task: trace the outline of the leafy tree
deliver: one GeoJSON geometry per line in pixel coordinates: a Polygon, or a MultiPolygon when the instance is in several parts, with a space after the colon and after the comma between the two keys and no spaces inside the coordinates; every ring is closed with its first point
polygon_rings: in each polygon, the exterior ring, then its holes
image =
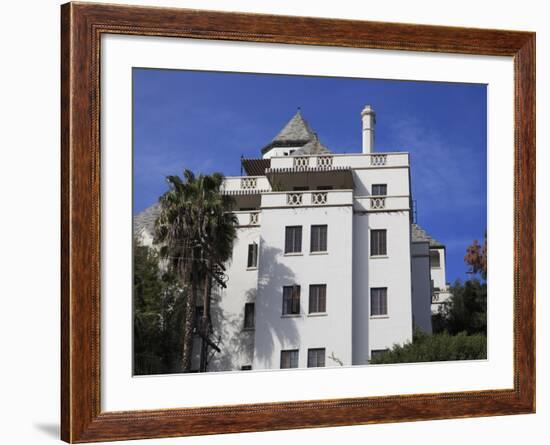
{"type": "Polygon", "coordinates": [[[476,239],[466,250],[465,262],[469,267],[468,273],[481,275],[483,282],[475,277],[463,283],[457,279],[450,289],[452,296],[447,304],[441,307],[439,313],[432,316],[432,324],[434,333],[447,332],[453,335],[463,332],[470,334],[480,333],[487,334],[487,285],[485,281],[487,277],[487,233],[482,247],[476,239]]]}
{"type": "Polygon", "coordinates": [[[469,265],[470,269],[469,273],[475,274],[479,273],[484,280],[488,279],[487,278],[487,232],[485,232],[484,241],[483,246],[480,245],[477,240],[473,241],[472,245],[468,246],[464,259],[465,263],[469,265]]]}
{"type": "Polygon", "coordinates": [[[190,170],[184,170],[184,180],[177,176],[166,177],[170,189],[159,198],[161,211],[156,223],[155,243],[159,243],[161,258],[165,259],[168,269],[176,278],[186,296],[182,324],[182,371],[188,373],[191,369],[191,361],[193,350],[193,331],[195,326],[199,327],[198,331],[202,338],[201,357],[201,370],[205,372],[207,365],[206,359],[208,346],[217,347],[208,339],[211,331],[210,312],[211,291],[213,280],[224,288],[224,264],[231,256],[233,242],[236,235],[236,218],[231,212],[233,205],[233,199],[221,193],[223,178],[221,174],[195,176],[190,170]],[[203,314],[199,324],[195,318],[199,292],[203,298],[203,314]]]}
{"type": "Polygon", "coordinates": [[[487,355],[486,336],[482,334],[468,335],[464,332],[455,335],[451,335],[446,332],[432,335],[427,334],[420,330],[416,330],[412,342],[408,342],[403,345],[394,345],[393,348],[372,358],[369,363],[374,364],[407,363],[441,361],[486,359],[487,355]]]}
{"type": "Polygon", "coordinates": [[[159,260],[157,252],[153,249],[139,244],[138,240],[134,240],[134,373],[139,375],[177,372],[179,368],[177,353],[180,349],[178,339],[174,337],[174,331],[181,316],[181,308],[184,296],[172,277],[168,274],[162,275],[159,269],[159,260]]]}
{"type": "Polygon", "coordinates": [[[448,303],[441,309],[439,313],[433,316],[432,323],[434,333],[446,332],[453,335],[463,332],[470,334],[482,333],[486,335],[487,331],[487,287],[486,283],[481,283],[477,278],[463,283],[458,279],[450,288],[452,295],[448,303]]]}
{"type": "Polygon", "coordinates": [[[481,283],[478,279],[465,281],[464,285],[458,281],[451,287],[452,297],[448,306],[447,323],[447,329],[449,333],[453,335],[463,331],[469,334],[481,333],[487,334],[487,287],[486,283],[481,283]]]}

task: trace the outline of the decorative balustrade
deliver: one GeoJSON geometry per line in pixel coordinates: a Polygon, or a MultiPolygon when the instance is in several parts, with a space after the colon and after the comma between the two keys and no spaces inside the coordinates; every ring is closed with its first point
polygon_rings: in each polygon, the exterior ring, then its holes
{"type": "Polygon", "coordinates": [[[287,205],[292,206],[297,206],[302,204],[302,194],[300,193],[289,193],[285,196],[287,196],[287,205]]]}
{"type": "Polygon", "coordinates": [[[385,166],[387,161],[387,155],[385,154],[374,154],[370,156],[370,160],[371,166],[385,166]]]}
{"type": "Polygon", "coordinates": [[[309,167],[309,157],[294,157],[293,160],[293,164],[294,168],[305,168],[309,167]]]}
{"type": "Polygon", "coordinates": [[[274,192],[270,192],[262,194],[261,203],[261,208],[307,207],[336,206],[349,206],[353,205],[353,190],[332,190],[328,191],[312,191],[296,192],[292,191],[274,192]]]}
{"type": "Polygon", "coordinates": [[[317,167],[320,168],[328,168],[332,167],[333,163],[333,157],[331,156],[321,156],[317,158],[317,167]]]}
{"type": "Polygon", "coordinates": [[[386,205],[386,198],[384,197],[377,197],[373,198],[370,198],[370,209],[375,210],[385,209],[386,205]]]}
{"type": "Polygon", "coordinates": [[[409,155],[405,152],[375,152],[368,154],[359,153],[349,154],[340,154],[336,153],[332,154],[301,155],[295,156],[281,156],[271,158],[270,169],[304,169],[313,168],[330,170],[334,168],[349,168],[353,169],[357,168],[378,167],[400,167],[409,165],[409,155]]]}
{"type": "Polygon", "coordinates": [[[327,196],[328,196],[327,192],[313,192],[312,195],[312,204],[315,205],[326,205],[327,203],[327,196]]]}
{"type": "Polygon", "coordinates": [[[257,178],[255,177],[243,177],[245,178],[241,178],[241,189],[245,190],[256,189],[257,187],[257,178]]]}
{"type": "Polygon", "coordinates": [[[249,225],[259,225],[259,212],[251,212],[249,215],[249,225]]]}

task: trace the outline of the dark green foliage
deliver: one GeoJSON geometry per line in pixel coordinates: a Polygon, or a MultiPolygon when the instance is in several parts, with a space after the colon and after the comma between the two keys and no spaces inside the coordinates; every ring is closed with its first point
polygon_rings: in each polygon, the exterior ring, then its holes
{"type": "Polygon", "coordinates": [[[443,312],[438,314],[433,317],[433,329],[435,333],[446,332],[453,335],[463,332],[470,334],[480,333],[486,335],[487,331],[487,283],[481,283],[478,279],[467,280],[463,285],[458,279],[450,289],[452,296],[449,303],[443,312]]]}
{"type": "Polygon", "coordinates": [[[161,276],[159,269],[159,260],[155,250],[140,245],[134,240],[134,375],[169,373],[178,372],[181,352],[181,342],[180,327],[182,323],[183,294],[176,284],[174,278],[167,274],[161,276]]]}
{"type": "Polygon", "coordinates": [[[439,361],[486,359],[486,336],[482,334],[468,335],[464,332],[455,335],[451,335],[444,333],[431,335],[418,330],[414,334],[413,341],[401,345],[395,345],[392,349],[373,358],[369,363],[374,364],[407,363],[439,361]]]}

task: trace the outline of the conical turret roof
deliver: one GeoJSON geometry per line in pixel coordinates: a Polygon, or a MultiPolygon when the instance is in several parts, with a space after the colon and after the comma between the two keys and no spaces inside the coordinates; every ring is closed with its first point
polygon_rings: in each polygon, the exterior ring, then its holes
{"type": "Polygon", "coordinates": [[[297,155],[302,154],[331,153],[319,140],[317,135],[302,116],[299,109],[295,114],[278,133],[272,140],[272,141],[261,150],[263,155],[274,147],[300,147],[293,154],[297,155]]]}

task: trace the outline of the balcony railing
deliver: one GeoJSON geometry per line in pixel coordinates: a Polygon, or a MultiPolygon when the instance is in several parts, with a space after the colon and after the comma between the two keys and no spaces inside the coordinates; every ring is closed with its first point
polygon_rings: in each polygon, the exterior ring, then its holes
{"type": "Polygon", "coordinates": [[[370,200],[370,208],[373,210],[378,210],[385,209],[385,197],[371,197],[370,200]]]}
{"type": "Polygon", "coordinates": [[[237,222],[238,226],[242,227],[253,226],[260,226],[260,211],[236,211],[232,213],[237,217],[237,222]]]}
{"type": "Polygon", "coordinates": [[[371,166],[385,166],[387,162],[387,155],[385,154],[372,154],[370,157],[370,162],[371,166]]]}
{"type": "Polygon", "coordinates": [[[331,190],[329,191],[314,191],[292,192],[270,192],[262,194],[262,199],[261,204],[262,208],[300,207],[335,206],[344,206],[353,204],[353,190],[331,190]]]}
{"type": "Polygon", "coordinates": [[[313,169],[324,169],[329,170],[335,168],[365,168],[380,167],[384,168],[391,167],[401,167],[409,165],[409,157],[407,152],[388,152],[386,153],[376,153],[364,154],[360,153],[348,154],[344,154],[289,156],[275,157],[271,158],[271,164],[270,169],[294,169],[298,170],[313,169]]]}
{"type": "Polygon", "coordinates": [[[309,164],[310,158],[306,157],[293,157],[293,167],[298,169],[305,168],[309,167],[309,164]]]}
{"type": "Polygon", "coordinates": [[[249,215],[249,225],[259,225],[259,212],[251,212],[249,215]]]}
{"type": "Polygon", "coordinates": [[[286,194],[287,200],[287,205],[292,206],[297,206],[302,204],[302,194],[300,193],[288,193],[286,194]]]}
{"type": "MultiPolygon", "coordinates": [[[[327,198],[328,192],[313,192],[310,194],[311,200],[311,205],[327,205],[327,198]]],[[[287,193],[287,204],[290,206],[297,206],[302,205],[304,193],[287,193]]]]}
{"type": "Polygon", "coordinates": [[[406,195],[400,196],[355,196],[354,203],[354,209],[358,211],[365,212],[403,211],[410,210],[410,197],[406,195]]]}
{"type": "Polygon", "coordinates": [[[234,194],[245,193],[243,194],[257,193],[271,190],[271,185],[265,176],[238,176],[234,177],[225,177],[223,185],[223,190],[225,193],[234,194]]]}
{"type": "Polygon", "coordinates": [[[313,192],[312,195],[312,204],[315,205],[323,205],[327,204],[327,199],[328,193],[326,192],[313,192]]]}
{"type": "Polygon", "coordinates": [[[255,177],[243,177],[245,178],[241,178],[241,189],[256,189],[257,187],[257,178],[255,177]]]}

